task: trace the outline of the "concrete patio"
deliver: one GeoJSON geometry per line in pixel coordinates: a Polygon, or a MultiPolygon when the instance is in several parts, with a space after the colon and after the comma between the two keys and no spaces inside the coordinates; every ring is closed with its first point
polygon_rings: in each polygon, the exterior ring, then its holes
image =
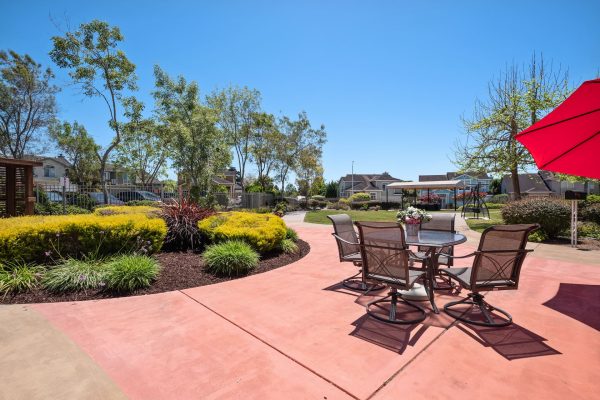
{"type": "MultiPolygon", "coordinates": [[[[338,283],[354,272],[355,266],[339,264],[330,226],[304,224],[301,217],[291,215],[287,220],[312,247],[308,256],[293,264],[259,275],[215,285],[153,295],[84,302],[0,307],[0,366],[4,377],[0,390],[1,399],[237,399],[398,399],[494,398],[591,399],[600,391],[600,260],[590,252],[566,254],[540,247],[525,261],[519,290],[489,293],[488,300],[510,311],[516,323],[506,328],[474,328],[456,322],[443,313],[430,315],[421,325],[393,326],[365,317],[364,304],[374,298],[343,290],[338,283]]],[[[479,235],[469,232],[469,241],[455,249],[459,255],[474,250],[479,235]]],[[[439,306],[457,297],[440,291],[435,296],[439,306]]]]}

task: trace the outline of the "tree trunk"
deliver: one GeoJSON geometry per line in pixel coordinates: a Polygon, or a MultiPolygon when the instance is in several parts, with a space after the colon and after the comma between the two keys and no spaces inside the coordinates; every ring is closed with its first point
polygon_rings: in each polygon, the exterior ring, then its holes
{"type": "Polygon", "coordinates": [[[512,168],[511,171],[511,178],[513,189],[513,200],[520,200],[521,198],[521,191],[520,187],[518,171],[517,168],[512,168]]]}

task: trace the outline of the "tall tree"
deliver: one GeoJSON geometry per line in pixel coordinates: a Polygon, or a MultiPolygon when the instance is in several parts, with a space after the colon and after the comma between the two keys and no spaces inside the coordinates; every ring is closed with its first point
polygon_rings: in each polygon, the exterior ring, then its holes
{"type": "Polygon", "coordinates": [[[106,105],[110,118],[108,124],[113,131],[114,135],[109,145],[97,154],[100,163],[99,176],[103,184],[105,201],[109,202],[104,173],[112,152],[120,144],[123,124],[119,121],[120,111],[119,107],[125,99],[124,94],[126,90],[136,90],[135,66],[117,46],[125,39],[117,26],[111,27],[105,21],[93,20],[93,22],[81,24],[78,30],[66,33],[63,37],[59,36],[53,37],[53,48],[50,53],[50,57],[58,66],[69,70],[69,74],[75,83],[80,86],[85,96],[92,97],[100,97],[106,105]]]}
{"type": "Polygon", "coordinates": [[[94,140],[87,132],[84,126],[75,122],[72,124],[65,122],[52,124],[49,130],[50,137],[54,140],[57,146],[62,152],[67,160],[73,165],[69,170],[69,177],[74,183],[81,184],[92,184],[99,181],[97,173],[99,166],[99,161],[97,156],[100,146],[96,144],[94,140]]]}
{"type": "Polygon", "coordinates": [[[528,67],[511,66],[495,81],[488,83],[488,101],[477,101],[472,119],[462,119],[468,139],[463,142],[458,141],[455,151],[455,162],[462,171],[484,171],[500,174],[510,173],[515,199],[521,199],[521,194],[518,176],[519,172],[535,164],[529,152],[514,138],[518,133],[537,121],[563,101],[569,93],[567,72],[559,70],[555,71],[546,65],[542,57],[538,60],[534,54],[528,67]]]}
{"type": "Polygon", "coordinates": [[[279,129],[282,135],[280,141],[276,144],[277,156],[277,160],[275,164],[275,170],[277,178],[281,184],[281,190],[285,189],[285,183],[290,172],[296,170],[303,165],[300,162],[303,154],[310,154],[311,151],[320,158],[322,147],[326,141],[326,134],[324,125],[321,125],[319,129],[312,128],[309,120],[305,112],[301,112],[298,116],[298,120],[295,121],[285,116],[280,119],[279,124],[279,129]]]}
{"type": "Polygon", "coordinates": [[[276,144],[282,139],[282,135],[277,128],[277,124],[273,115],[261,112],[252,114],[252,124],[251,128],[252,132],[251,145],[250,150],[252,158],[256,164],[258,177],[257,180],[261,186],[263,192],[266,191],[268,186],[272,186],[272,181],[269,179],[270,173],[277,159],[276,144]]]}
{"type": "Polygon", "coordinates": [[[132,98],[126,103],[125,114],[129,121],[123,127],[123,137],[117,149],[117,163],[133,173],[135,181],[145,185],[150,185],[158,177],[164,174],[170,143],[170,131],[167,127],[159,125],[152,119],[143,118],[142,113],[144,108],[143,104],[132,98]]]}
{"type": "Polygon", "coordinates": [[[181,76],[173,81],[160,67],[156,66],[154,70],[156,83],[156,88],[153,94],[156,100],[157,114],[161,121],[167,126],[171,133],[170,147],[173,164],[180,174],[190,181],[195,197],[201,192],[210,190],[212,186],[212,177],[227,167],[231,160],[231,155],[225,134],[215,126],[219,117],[214,110],[201,104],[199,97],[199,89],[196,82],[189,83],[181,76]]]}
{"type": "Polygon", "coordinates": [[[20,55],[13,51],[0,51],[0,154],[19,159],[27,152],[38,150],[34,147],[41,142],[41,130],[48,127],[54,118],[56,111],[55,94],[60,90],[49,82],[54,76],[50,68],[44,69],[28,55],[20,55]]]}
{"type": "Polygon", "coordinates": [[[252,117],[255,113],[259,112],[261,99],[260,92],[254,89],[234,87],[230,87],[216,92],[207,97],[208,105],[218,111],[218,123],[220,127],[227,136],[229,143],[234,149],[240,175],[242,188],[243,189],[247,163],[250,157],[250,153],[253,136],[252,131],[253,118],[252,117]]]}

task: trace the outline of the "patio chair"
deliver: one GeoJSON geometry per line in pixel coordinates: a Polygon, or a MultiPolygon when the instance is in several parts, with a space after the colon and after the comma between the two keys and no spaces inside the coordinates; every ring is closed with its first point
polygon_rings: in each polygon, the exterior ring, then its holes
{"type": "Polygon", "coordinates": [[[540,227],[536,224],[521,224],[517,225],[500,225],[487,228],[482,234],[477,251],[468,255],[459,257],[452,257],[456,259],[474,257],[472,267],[460,268],[448,268],[439,271],[457,280],[462,286],[470,291],[467,298],[449,303],[444,306],[445,312],[456,319],[470,324],[495,327],[506,326],[512,323],[512,318],[509,313],[486,302],[481,292],[503,290],[517,290],[518,286],[521,267],[526,255],[533,250],[525,249],[528,235],[540,227]],[[508,318],[499,322],[495,322],[492,314],[494,310],[508,318]],[[477,320],[470,317],[472,311],[479,312],[484,320],[477,320]],[[471,305],[469,310],[461,309],[456,307],[464,304],[471,305]]]}
{"type": "Polygon", "coordinates": [[[396,324],[411,324],[420,322],[425,319],[426,313],[424,309],[402,298],[397,290],[410,290],[419,279],[424,278],[426,274],[425,270],[409,270],[409,256],[418,257],[408,249],[405,241],[404,230],[399,224],[386,222],[355,222],[359,230],[361,256],[362,255],[364,279],[369,282],[379,282],[389,287],[390,291],[386,297],[368,303],[366,307],[367,314],[381,321],[396,324]],[[408,319],[397,318],[399,313],[398,306],[399,302],[410,307],[410,312],[419,314],[416,318],[408,319]],[[375,308],[383,309],[386,314],[376,313],[375,308]],[[384,304],[389,304],[389,311],[385,309],[384,304]]]}
{"type": "MultiPolygon", "coordinates": [[[[427,230],[441,231],[455,233],[455,214],[433,214],[431,220],[426,222],[421,222],[420,229],[427,230]]],[[[441,254],[438,259],[438,264],[450,267],[454,264],[452,259],[454,247],[452,246],[446,246],[441,249],[441,254]]],[[[421,257],[424,257],[429,248],[420,245],[416,254],[421,257]]]]}
{"type": "Polygon", "coordinates": [[[333,235],[337,243],[340,262],[351,262],[359,268],[357,274],[345,279],[341,282],[343,286],[351,290],[361,291],[382,289],[384,285],[376,285],[370,288],[363,280],[362,269],[362,258],[358,238],[351,219],[349,215],[345,214],[336,214],[326,216],[333,222],[334,231],[333,235]]]}

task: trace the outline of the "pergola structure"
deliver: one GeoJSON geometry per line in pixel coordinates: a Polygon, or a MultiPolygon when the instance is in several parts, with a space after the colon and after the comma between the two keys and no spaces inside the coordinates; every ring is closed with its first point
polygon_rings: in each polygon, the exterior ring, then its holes
{"type": "Polygon", "coordinates": [[[464,188],[464,182],[460,180],[446,180],[444,181],[436,181],[414,182],[398,182],[392,183],[387,185],[386,188],[393,189],[414,190],[416,194],[416,190],[427,190],[427,195],[429,200],[430,192],[432,190],[453,190],[454,196],[454,204],[455,212],[457,209],[457,189],[464,188]]]}
{"type": "Polygon", "coordinates": [[[34,211],[35,197],[33,193],[33,168],[37,166],[42,166],[42,162],[14,159],[0,158],[0,217],[6,217],[22,215],[31,215],[34,211]]]}

